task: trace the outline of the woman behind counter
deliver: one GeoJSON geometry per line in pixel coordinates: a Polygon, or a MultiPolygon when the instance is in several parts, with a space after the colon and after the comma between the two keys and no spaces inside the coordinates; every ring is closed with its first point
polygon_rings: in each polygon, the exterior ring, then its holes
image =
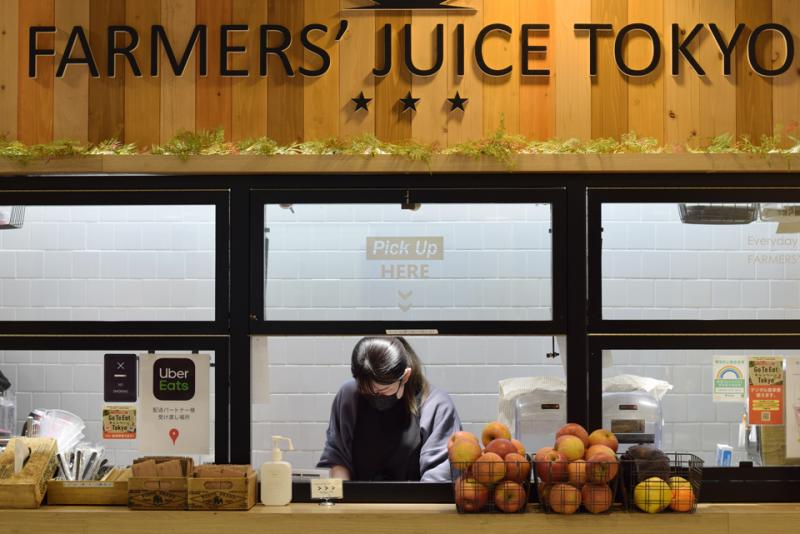
{"type": "Polygon", "coordinates": [[[357,343],[352,353],[351,368],[353,379],[342,385],[333,402],[325,446],[317,467],[331,467],[331,477],[347,480],[386,481],[420,481],[437,482],[450,480],[450,469],[447,457],[447,439],[462,427],[453,402],[447,394],[431,385],[425,379],[421,361],[405,339],[398,337],[365,337],[357,343]]]}

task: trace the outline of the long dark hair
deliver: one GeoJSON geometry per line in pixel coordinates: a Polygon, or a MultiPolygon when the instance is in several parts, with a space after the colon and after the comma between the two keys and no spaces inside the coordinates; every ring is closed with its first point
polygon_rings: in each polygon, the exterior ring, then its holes
{"type": "Polygon", "coordinates": [[[428,393],[428,385],[424,375],[424,369],[421,361],[409,343],[403,337],[363,337],[356,345],[353,350],[351,362],[351,372],[358,385],[359,391],[367,395],[372,394],[372,382],[384,385],[390,385],[400,381],[407,366],[411,368],[411,375],[404,388],[403,400],[410,414],[418,415],[419,409],[418,396],[421,392],[423,397],[428,393]]]}

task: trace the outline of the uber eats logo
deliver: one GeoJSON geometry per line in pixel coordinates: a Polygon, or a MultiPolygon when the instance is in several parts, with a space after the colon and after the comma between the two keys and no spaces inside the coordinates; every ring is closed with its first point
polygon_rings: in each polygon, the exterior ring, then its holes
{"type": "Polygon", "coordinates": [[[154,363],[153,376],[153,394],[156,399],[166,401],[187,401],[193,399],[195,392],[195,364],[191,359],[177,358],[160,358],[154,363]]]}

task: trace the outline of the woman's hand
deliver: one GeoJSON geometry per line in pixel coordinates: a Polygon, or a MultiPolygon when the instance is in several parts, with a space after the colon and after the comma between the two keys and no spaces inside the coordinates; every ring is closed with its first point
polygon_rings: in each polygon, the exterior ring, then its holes
{"type": "Polygon", "coordinates": [[[351,477],[350,471],[346,467],[337,465],[331,467],[330,472],[330,477],[334,479],[348,480],[349,481],[351,477]]]}

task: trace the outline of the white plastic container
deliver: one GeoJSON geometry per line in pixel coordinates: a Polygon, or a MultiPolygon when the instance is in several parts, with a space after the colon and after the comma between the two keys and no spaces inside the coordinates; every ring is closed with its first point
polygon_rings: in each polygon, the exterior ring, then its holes
{"type": "Polygon", "coordinates": [[[280,436],[272,436],[273,445],[272,452],[272,461],[264,463],[261,467],[261,501],[264,505],[271,506],[284,506],[290,504],[292,497],[292,473],[291,466],[289,462],[282,461],[282,452],[279,446],[282,440],[288,443],[288,450],[294,450],[291,439],[280,436]]]}

